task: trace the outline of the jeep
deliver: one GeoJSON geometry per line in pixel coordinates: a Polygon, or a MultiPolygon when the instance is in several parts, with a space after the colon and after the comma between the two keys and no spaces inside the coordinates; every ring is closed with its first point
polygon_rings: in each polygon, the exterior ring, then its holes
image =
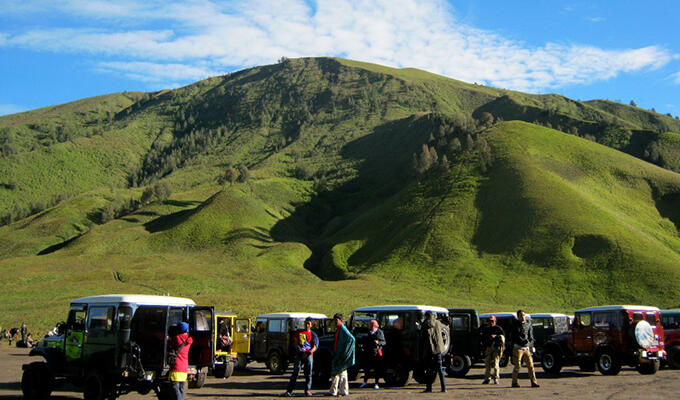
{"type": "Polygon", "coordinates": [[[247,356],[250,350],[250,319],[237,319],[236,313],[224,312],[215,311],[214,316],[215,336],[213,340],[214,349],[213,352],[215,357],[214,364],[212,371],[213,375],[218,378],[228,378],[232,375],[235,368],[239,363],[239,357],[243,363],[243,357],[247,356]],[[226,333],[230,339],[230,343],[225,343],[219,338],[226,333]]]}
{"type": "Polygon", "coordinates": [[[544,345],[553,335],[569,332],[569,317],[563,314],[547,313],[536,313],[529,316],[532,322],[533,332],[534,338],[535,356],[537,360],[541,360],[544,345]]]}
{"type": "Polygon", "coordinates": [[[44,359],[23,365],[22,388],[25,399],[46,399],[54,389],[67,382],[82,390],[86,400],[112,398],[134,391],[144,395],[153,390],[160,399],[165,399],[169,395],[167,381],[170,368],[167,362],[169,330],[180,322],[188,322],[191,336],[194,341],[189,353],[190,379],[194,386],[201,386],[213,361],[212,346],[213,332],[212,317],[213,307],[197,307],[192,299],[174,297],[139,295],[106,295],[81,298],[71,301],[67,322],[56,336],[42,340],[28,355],[44,359]]]}
{"type": "MultiPolygon", "coordinates": [[[[306,318],[310,317],[314,320],[312,329],[316,332],[319,339],[326,334],[331,325],[326,315],[310,313],[291,313],[287,312],[283,313],[262,314],[256,317],[254,331],[251,336],[251,350],[249,358],[266,364],[272,374],[283,374],[294,355],[292,351],[293,341],[292,334],[299,329],[304,329],[304,322],[306,318]]],[[[315,367],[318,363],[317,353],[315,357],[315,367]]]]}
{"type": "Polygon", "coordinates": [[[676,369],[680,368],[680,310],[661,310],[661,321],[664,331],[665,341],[664,339],[665,346],[668,350],[668,356],[666,360],[664,360],[670,367],[676,369]]]}
{"type": "Polygon", "coordinates": [[[463,309],[449,308],[450,329],[451,339],[451,346],[444,363],[448,376],[461,378],[465,376],[475,362],[483,361],[484,356],[481,344],[480,330],[481,326],[478,312],[473,309],[463,309]]]}
{"type": "MultiPolygon", "coordinates": [[[[425,377],[420,364],[422,350],[420,346],[420,328],[426,311],[434,312],[439,320],[445,322],[445,328],[443,332],[447,347],[443,355],[447,354],[450,341],[448,322],[449,310],[439,307],[416,305],[386,305],[357,308],[352,312],[349,322],[350,332],[356,337],[358,346],[362,342],[361,338],[368,334],[369,330],[367,322],[374,318],[378,322],[385,335],[386,345],[383,350],[384,363],[386,367],[383,376],[386,383],[391,386],[404,386],[409,380],[413,371],[414,379],[420,383],[424,382],[425,377]]],[[[356,377],[358,370],[363,368],[361,357],[362,351],[358,348],[357,355],[357,365],[352,377],[356,377]]]]}
{"type": "Polygon", "coordinates": [[[617,375],[624,364],[634,367],[642,374],[653,374],[658,371],[661,359],[665,357],[664,342],[664,333],[661,323],[660,310],[655,307],[622,305],[586,308],[576,311],[572,331],[554,335],[544,346],[541,363],[545,372],[554,374],[559,373],[562,367],[568,365],[578,365],[582,371],[594,371],[596,367],[604,375],[617,375]]]}

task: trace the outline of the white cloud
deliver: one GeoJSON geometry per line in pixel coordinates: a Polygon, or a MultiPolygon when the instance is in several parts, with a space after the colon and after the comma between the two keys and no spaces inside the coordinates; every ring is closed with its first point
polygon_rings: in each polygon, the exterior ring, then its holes
{"type": "Polygon", "coordinates": [[[680,72],[679,72],[672,74],[671,77],[676,84],[680,84],[680,72]]]}
{"type": "Polygon", "coordinates": [[[178,64],[162,64],[146,62],[102,62],[97,65],[97,69],[104,72],[114,72],[122,74],[130,78],[146,82],[154,83],[158,83],[187,80],[198,80],[220,74],[220,72],[207,68],[178,64]]]}
{"type": "Polygon", "coordinates": [[[21,112],[29,110],[28,109],[28,108],[21,106],[13,104],[0,104],[0,116],[12,114],[21,112]]]}
{"type": "Polygon", "coordinates": [[[605,21],[605,18],[603,17],[597,16],[599,17],[588,17],[587,20],[593,23],[597,23],[605,21]]]}
{"type": "MultiPolygon", "coordinates": [[[[358,0],[315,0],[311,5],[303,0],[277,1],[219,2],[204,0],[161,2],[151,1],[142,3],[123,0],[113,3],[96,0],[72,0],[64,2],[38,2],[57,13],[89,17],[98,21],[97,27],[47,28],[0,34],[0,46],[15,46],[30,49],[106,56],[125,61],[118,64],[100,64],[100,69],[123,73],[135,79],[156,81],[157,65],[169,80],[186,81],[214,70],[226,70],[273,62],[282,56],[338,56],[400,67],[416,67],[462,80],[527,91],[537,91],[613,78],[619,74],[659,68],[675,57],[662,47],[650,46],[636,49],[610,50],[584,45],[563,45],[551,43],[538,47],[507,39],[490,31],[477,29],[460,23],[444,0],[378,0],[370,2],[358,0]],[[122,29],[121,20],[125,26],[137,26],[141,29],[122,29]]],[[[22,6],[12,0],[18,13],[22,6]]]]}

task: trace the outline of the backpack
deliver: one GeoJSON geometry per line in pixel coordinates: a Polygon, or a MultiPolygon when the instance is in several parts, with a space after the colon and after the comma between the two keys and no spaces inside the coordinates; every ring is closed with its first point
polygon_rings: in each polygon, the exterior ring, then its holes
{"type": "Polygon", "coordinates": [[[188,338],[176,349],[175,349],[170,345],[168,350],[167,361],[168,365],[171,369],[175,366],[177,358],[182,348],[186,345],[187,345],[188,339],[188,338]]]}

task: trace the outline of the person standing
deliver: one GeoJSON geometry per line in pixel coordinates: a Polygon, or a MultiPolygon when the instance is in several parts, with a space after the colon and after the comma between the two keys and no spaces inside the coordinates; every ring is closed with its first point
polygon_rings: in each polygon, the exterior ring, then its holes
{"type": "Polygon", "coordinates": [[[505,334],[502,328],[497,325],[497,318],[492,314],[481,331],[481,342],[485,357],[485,378],[482,384],[489,384],[491,381],[494,384],[499,384],[500,374],[499,362],[504,350],[505,342],[505,334]]]}
{"type": "Polygon", "coordinates": [[[183,400],[186,390],[186,386],[188,371],[188,362],[189,350],[194,340],[189,335],[189,325],[185,322],[180,322],[176,327],[176,335],[170,338],[170,345],[176,356],[174,361],[174,365],[171,366],[169,377],[172,385],[172,394],[174,400],[183,400]]]}
{"type": "Polygon", "coordinates": [[[370,320],[370,332],[364,339],[364,351],[363,356],[365,357],[364,374],[364,382],[359,388],[364,388],[368,386],[369,371],[373,371],[375,380],[374,389],[379,390],[379,380],[382,369],[382,350],[386,343],[384,334],[376,320],[370,320]]]}
{"type": "MultiPolygon", "coordinates": [[[[446,384],[442,367],[442,353],[446,350],[446,346],[442,331],[446,328],[441,322],[437,320],[436,315],[430,311],[426,311],[424,320],[420,331],[421,341],[422,357],[421,361],[425,370],[434,370],[440,381],[441,387],[441,392],[446,392],[446,384]]],[[[426,389],[423,392],[432,392],[432,386],[435,376],[427,377],[426,389]]]]}
{"type": "Polygon", "coordinates": [[[522,310],[517,310],[517,319],[513,320],[511,336],[512,350],[512,362],[514,366],[512,374],[512,388],[519,387],[518,376],[522,361],[527,365],[528,373],[531,383],[531,387],[540,387],[536,378],[531,349],[534,341],[532,323],[526,319],[526,313],[522,310]]]}
{"type": "Polygon", "coordinates": [[[330,392],[331,396],[345,396],[349,394],[348,380],[347,373],[347,369],[354,365],[355,361],[355,339],[344,324],[344,322],[342,314],[336,313],[333,317],[336,328],[334,347],[334,353],[331,366],[331,370],[332,382],[330,392]]]}
{"type": "Polygon", "coordinates": [[[313,360],[313,356],[319,345],[319,340],[317,334],[312,330],[313,320],[310,316],[305,321],[305,329],[301,329],[296,332],[293,337],[295,349],[295,355],[294,368],[286,391],[283,396],[288,397],[292,396],[293,392],[301,367],[303,366],[305,381],[305,396],[312,396],[311,388],[312,386],[313,360]]]}
{"type": "Polygon", "coordinates": [[[25,346],[26,345],[27,331],[27,327],[23,321],[20,327],[21,340],[23,345],[25,346]]]}

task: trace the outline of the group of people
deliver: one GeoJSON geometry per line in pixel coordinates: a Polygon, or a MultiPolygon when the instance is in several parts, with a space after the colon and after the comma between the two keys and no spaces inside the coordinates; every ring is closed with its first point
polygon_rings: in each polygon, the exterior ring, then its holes
{"type": "Polygon", "coordinates": [[[20,340],[16,342],[17,347],[33,347],[33,341],[32,334],[28,333],[28,329],[25,323],[22,322],[21,326],[19,328],[3,329],[0,328],[0,339],[6,339],[10,347],[16,336],[18,335],[22,336],[20,340]]]}
{"type": "MultiPolygon", "coordinates": [[[[512,347],[512,352],[511,361],[514,367],[512,374],[512,387],[519,387],[518,377],[521,365],[524,364],[527,366],[531,387],[540,387],[536,378],[532,355],[532,348],[534,341],[532,324],[526,317],[526,313],[522,310],[517,310],[517,318],[512,321],[509,343],[512,347]]],[[[488,320],[487,325],[481,329],[481,342],[484,349],[485,360],[485,376],[483,384],[499,384],[500,376],[499,362],[505,350],[506,343],[505,332],[497,323],[496,317],[492,315],[488,320]]]]}
{"type": "MultiPolygon", "coordinates": [[[[532,387],[540,387],[536,378],[531,349],[534,340],[532,325],[523,310],[518,310],[506,344],[506,333],[497,323],[495,316],[491,317],[480,332],[485,359],[485,378],[482,384],[498,384],[500,379],[499,363],[507,345],[512,346],[512,387],[519,387],[518,376],[522,363],[527,366],[532,387]]],[[[424,392],[432,392],[432,386],[438,375],[441,392],[446,392],[446,382],[443,370],[443,355],[448,347],[444,336],[445,326],[434,313],[427,311],[420,329],[421,362],[426,386],[424,392]]],[[[333,316],[335,331],[331,369],[331,380],[330,396],[345,396],[349,394],[348,369],[355,364],[355,338],[345,325],[343,315],[338,313],[333,316]]],[[[304,395],[311,396],[314,354],[319,346],[319,339],[316,333],[312,330],[314,322],[313,318],[306,318],[303,329],[297,330],[293,336],[295,349],[294,368],[283,397],[292,397],[301,369],[304,373],[305,383],[304,395]]],[[[170,341],[172,357],[170,380],[174,399],[183,400],[187,378],[189,349],[193,341],[188,332],[188,325],[181,321],[170,341]]],[[[379,381],[383,367],[383,349],[387,343],[384,334],[376,320],[370,320],[369,331],[362,339],[364,378],[361,388],[369,386],[368,381],[372,374],[375,381],[373,389],[379,389],[379,381]]]]}

